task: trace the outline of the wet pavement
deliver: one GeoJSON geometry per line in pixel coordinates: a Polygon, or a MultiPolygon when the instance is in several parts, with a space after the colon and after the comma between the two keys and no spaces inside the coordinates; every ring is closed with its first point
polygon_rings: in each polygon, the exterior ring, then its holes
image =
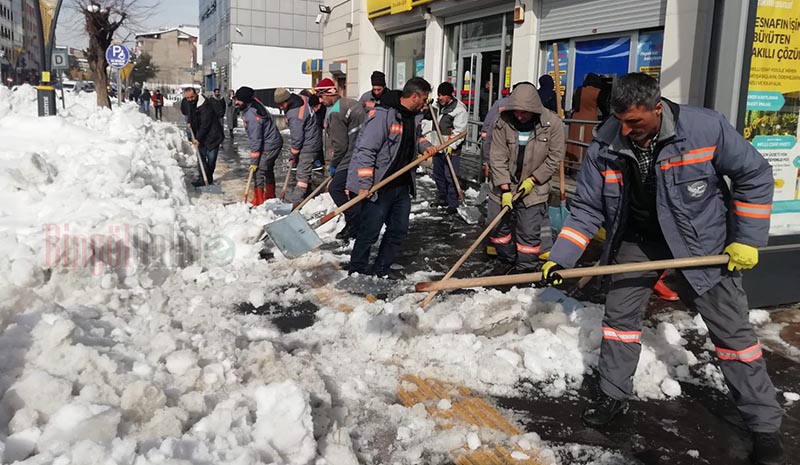
{"type": "MultiPolygon", "coordinates": [[[[676,399],[665,401],[633,401],[628,413],[604,429],[587,428],[581,423],[580,414],[587,400],[593,397],[596,377],[588,375],[579,392],[554,398],[541,395],[535,385],[523,382],[518,386],[524,397],[495,399],[498,405],[520,421],[525,428],[556,444],[573,443],[602,447],[620,452],[635,464],[718,464],[749,465],[750,437],[737,412],[725,395],[714,389],[681,383],[682,395],[676,399]]],[[[431,179],[418,176],[418,196],[414,202],[407,246],[399,254],[396,261],[406,275],[419,271],[431,272],[434,277],[443,275],[481,232],[483,221],[473,226],[435,206],[435,187],[431,179]]],[[[240,201],[247,175],[247,152],[239,152],[245,136],[239,127],[233,141],[227,138],[220,153],[217,178],[225,191],[223,202],[240,201]]],[[[237,311],[258,314],[270,319],[282,332],[290,332],[313,324],[317,306],[310,302],[286,308],[271,303],[259,308],[243,302],[237,311]]],[[[764,351],[770,374],[780,392],[800,392],[800,363],[777,353],[764,351]]],[[[783,437],[788,463],[800,463],[800,403],[785,406],[783,437]]],[[[781,317],[787,325],[784,332],[789,343],[800,341],[800,306],[782,307],[781,317]]],[[[486,273],[490,261],[480,247],[455,276],[468,277],[486,273]]],[[[680,304],[666,303],[653,298],[648,315],[680,309],[680,304]]],[[[568,447],[560,449],[562,463],[588,463],[568,447]]],[[[324,248],[346,254],[347,250],[339,243],[328,243],[324,248]]],[[[164,118],[179,120],[179,113],[167,110],[164,118]]],[[[280,163],[275,176],[281,180],[285,169],[280,163]]],[[[699,340],[690,342],[689,347],[699,348],[699,340]]],[[[592,295],[594,301],[601,299],[602,295],[592,295]]],[[[588,265],[593,258],[587,255],[585,261],[588,265]]],[[[477,190],[475,182],[467,185],[477,190]]]]}

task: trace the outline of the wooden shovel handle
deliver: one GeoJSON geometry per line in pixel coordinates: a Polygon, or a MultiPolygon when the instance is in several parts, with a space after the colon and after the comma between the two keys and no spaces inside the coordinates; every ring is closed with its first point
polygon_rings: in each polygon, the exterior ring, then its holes
{"type": "Polygon", "coordinates": [[[251,184],[254,176],[254,172],[253,170],[249,170],[249,174],[244,195],[244,199],[242,200],[246,203],[248,201],[251,184]]]}
{"type": "MultiPolygon", "coordinates": [[[[376,184],[368,191],[368,194],[362,194],[355,197],[335,210],[327,214],[322,218],[317,226],[323,225],[361,201],[367,198],[389,183],[405,173],[413,169],[431,156],[420,155],[418,158],[376,184]]],[[[440,151],[457,141],[466,137],[467,132],[463,132],[451,138],[441,145],[436,147],[436,152],[440,151]]]]}
{"type": "MultiPolygon", "coordinates": [[[[478,237],[471,245],[454,265],[449,270],[442,279],[442,281],[448,281],[455,273],[466,261],[470,255],[474,252],[491,232],[500,222],[505,215],[511,210],[507,206],[502,208],[496,216],[486,227],[478,237]]],[[[436,296],[439,291],[430,291],[420,305],[422,309],[426,308],[436,296]]],[[[513,198],[513,202],[515,202],[523,196],[524,192],[517,192],[513,198]]]]}
{"type": "Polygon", "coordinates": [[[327,187],[331,181],[333,177],[328,177],[316,188],[301,202],[291,211],[299,211],[309,202],[327,187]]]}
{"type": "MultiPolygon", "coordinates": [[[[633,272],[653,271],[678,268],[714,266],[727,264],[730,257],[726,255],[713,255],[711,256],[695,257],[612,265],[559,270],[558,274],[565,279],[589,276],[597,276],[633,272]]],[[[542,280],[542,272],[508,275],[466,279],[445,280],[433,282],[422,282],[415,285],[416,292],[424,292],[467,288],[522,284],[538,282],[542,280]]]]}
{"type": "Polygon", "coordinates": [[[282,200],[284,200],[287,192],[289,183],[291,176],[292,162],[288,162],[287,171],[282,187],[279,198],[282,200]]]}

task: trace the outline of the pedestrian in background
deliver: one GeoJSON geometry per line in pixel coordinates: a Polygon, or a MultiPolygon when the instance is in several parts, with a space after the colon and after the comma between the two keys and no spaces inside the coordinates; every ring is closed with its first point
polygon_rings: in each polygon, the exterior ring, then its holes
{"type": "Polygon", "coordinates": [[[152,100],[154,111],[154,118],[160,121],[163,119],[163,115],[164,97],[160,90],[156,90],[152,96],[152,100]]]}
{"type": "Polygon", "coordinates": [[[227,125],[229,137],[233,138],[233,130],[237,127],[238,123],[238,111],[236,103],[235,92],[233,89],[230,89],[228,93],[228,97],[226,101],[226,115],[227,125]]]}
{"type": "Polygon", "coordinates": [[[145,114],[149,115],[150,106],[151,102],[151,94],[147,88],[145,87],[142,92],[140,99],[140,110],[145,114]]]}
{"type": "Polygon", "coordinates": [[[371,90],[366,92],[360,97],[359,102],[364,106],[364,110],[368,112],[381,104],[381,99],[385,92],[388,91],[386,84],[386,78],[384,73],[380,71],[374,71],[371,75],[371,90]]]}
{"type": "Polygon", "coordinates": [[[322,145],[322,136],[313,111],[309,105],[307,98],[291,93],[283,88],[276,88],[274,96],[275,102],[286,115],[286,121],[290,131],[290,143],[291,165],[297,163],[296,184],[292,190],[287,196],[287,200],[296,204],[303,200],[310,190],[311,180],[314,161],[322,145]]]}

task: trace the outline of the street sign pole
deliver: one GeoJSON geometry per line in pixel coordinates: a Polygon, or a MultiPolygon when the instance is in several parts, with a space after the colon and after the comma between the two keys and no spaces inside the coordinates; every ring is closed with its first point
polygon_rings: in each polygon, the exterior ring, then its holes
{"type": "Polygon", "coordinates": [[[110,66],[116,70],[117,74],[117,91],[118,101],[121,105],[122,101],[121,94],[122,90],[121,85],[121,71],[130,61],[130,53],[124,45],[120,44],[113,44],[108,47],[105,54],[106,60],[110,66]]]}
{"type": "Polygon", "coordinates": [[[40,85],[37,86],[38,108],[38,112],[39,116],[55,116],[57,113],[56,94],[55,89],[51,84],[52,54],[56,26],[59,13],[62,4],[62,0],[57,0],[53,6],[53,0],[40,0],[35,8],[37,25],[39,33],[42,68],[40,85]],[[50,18],[48,31],[44,30],[42,12],[43,6],[52,8],[52,18],[50,18]]]}

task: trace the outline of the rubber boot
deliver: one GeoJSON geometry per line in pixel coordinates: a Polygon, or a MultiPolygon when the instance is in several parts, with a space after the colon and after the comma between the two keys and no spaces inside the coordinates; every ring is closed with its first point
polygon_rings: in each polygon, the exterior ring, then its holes
{"type": "Polygon", "coordinates": [[[264,200],[267,200],[276,198],[275,191],[275,184],[265,184],[264,193],[264,200]]]}
{"type": "Polygon", "coordinates": [[[263,188],[255,188],[254,192],[254,196],[251,202],[253,207],[256,207],[264,203],[265,199],[264,190],[263,188]]]}
{"type": "Polygon", "coordinates": [[[653,288],[653,290],[658,297],[663,300],[668,301],[676,301],[680,299],[677,293],[671,289],[664,283],[663,279],[666,273],[665,271],[659,279],[653,288]]]}

